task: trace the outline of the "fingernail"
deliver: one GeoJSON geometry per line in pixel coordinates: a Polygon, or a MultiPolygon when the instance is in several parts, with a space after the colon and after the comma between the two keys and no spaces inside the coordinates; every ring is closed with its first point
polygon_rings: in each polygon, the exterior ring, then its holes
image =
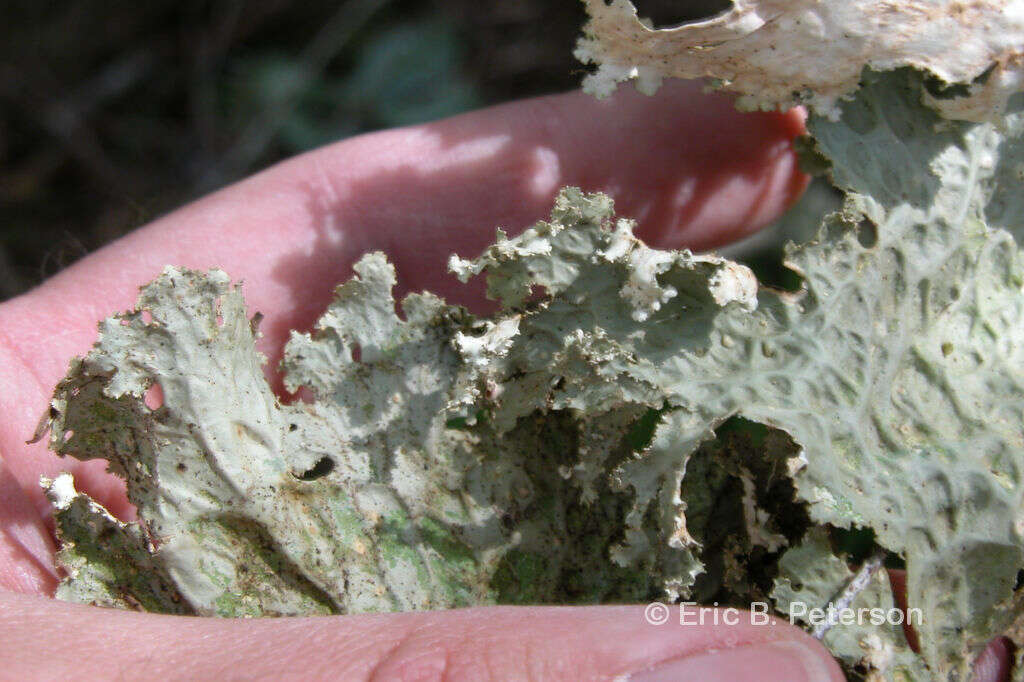
{"type": "Polygon", "coordinates": [[[832,673],[818,654],[799,641],[778,641],[713,651],[709,651],[661,663],[650,669],[638,672],[629,677],[629,682],[684,682],[690,680],[704,682],[733,682],[737,680],[758,680],[762,682],[816,682],[833,679],[832,673]]]}

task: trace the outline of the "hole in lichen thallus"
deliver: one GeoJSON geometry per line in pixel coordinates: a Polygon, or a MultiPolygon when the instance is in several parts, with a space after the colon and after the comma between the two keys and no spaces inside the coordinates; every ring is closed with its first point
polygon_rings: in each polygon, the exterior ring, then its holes
{"type": "Polygon", "coordinates": [[[215,323],[218,327],[222,327],[224,324],[224,320],[222,312],[222,305],[223,301],[222,297],[217,297],[214,302],[215,319],[215,323]]]}
{"type": "Polygon", "coordinates": [[[704,442],[688,459],[680,493],[687,506],[687,527],[692,537],[701,545],[700,558],[707,570],[697,578],[692,594],[694,600],[737,604],[748,603],[758,595],[771,590],[784,547],[797,545],[811,524],[806,504],[798,501],[786,462],[799,454],[800,448],[786,432],[734,415],[715,429],[715,438],[704,442]],[[764,515],[762,525],[765,533],[783,537],[786,541],[773,549],[762,543],[750,544],[750,520],[743,499],[752,493],[758,512],[764,515]]]}
{"type": "Polygon", "coordinates": [[[878,243],[878,233],[877,226],[870,220],[864,217],[857,226],[857,238],[862,247],[869,249],[873,248],[878,243]]]}
{"type": "Polygon", "coordinates": [[[691,0],[685,3],[678,0],[632,0],[639,16],[650,20],[656,29],[662,29],[673,28],[686,23],[712,18],[733,8],[732,0],[691,0]]]}
{"type": "Polygon", "coordinates": [[[773,248],[742,258],[741,262],[752,270],[761,286],[792,293],[798,292],[804,288],[804,278],[798,273],[786,266],[783,262],[784,254],[781,248],[775,249],[773,248]]]}
{"type": "MultiPolygon", "coordinates": [[[[844,528],[828,526],[829,534],[834,551],[839,555],[844,556],[847,562],[852,565],[858,565],[864,562],[880,549],[875,531],[868,527],[853,526],[849,528],[844,528]]],[[[903,558],[894,552],[886,552],[883,566],[888,569],[904,570],[906,566],[903,558]]]]}
{"type": "Polygon", "coordinates": [[[838,554],[845,555],[848,562],[855,565],[861,563],[871,555],[876,548],[876,534],[871,528],[854,526],[849,529],[829,526],[829,533],[834,549],[838,554]]]}
{"type": "Polygon", "coordinates": [[[154,382],[146,391],[144,395],[144,403],[149,409],[154,411],[160,409],[164,403],[164,395],[162,389],[159,384],[154,382]]]}
{"type": "Polygon", "coordinates": [[[304,481],[313,481],[328,475],[335,467],[335,463],[333,459],[327,456],[323,456],[316,462],[312,468],[300,474],[293,474],[298,479],[304,481]]]}
{"type": "Polygon", "coordinates": [[[981,74],[974,79],[971,84],[965,83],[948,83],[936,76],[929,76],[925,78],[924,83],[925,89],[930,96],[939,99],[952,99],[969,96],[972,86],[978,86],[983,85],[988,81],[997,66],[994,63],[981,74]]]}
{"type": "Polygon", "coordinates": [[[660,409],[649,408],[637,421],[627,435],[627,443],[634,452],[639,452],[647,448],[653,439],[654,433],[662,417],[668,409],[667,404],[660,409]]]}

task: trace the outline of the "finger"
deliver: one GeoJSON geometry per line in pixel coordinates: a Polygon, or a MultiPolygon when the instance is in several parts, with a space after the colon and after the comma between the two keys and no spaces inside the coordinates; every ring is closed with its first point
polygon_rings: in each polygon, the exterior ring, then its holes
{"type": "Polygon", "coordinates": [[[1009,682],[1012,660],[1012,646],[1006,638],[998,637],[991,641],[975,662],[973,669],[973,682],[1009,682]]]}
{"type": "MultiPolygon", "coordinates": [[[[266,314],[261,345],[274,366],[288,328],[306,329],[327,304],[333,286],[349,276],[351,263],[367,250],[384,249],[397,265],[402,290],[429,288],[460,302],[480,303],[481,287],[460,287],[445,271],[446,258],[454,250],[471,255],[484,247],[499,224],[514,233],[548,213],[556,190],[567,183],[612,193],[622,214],[640,218],[642,233],[660,243],[704,248],[759,228],[781,212],[803,188],[805,179],[796,168],[790,141],[802,128],[800,114],[738,114],[727,97],[703,94],[696,83],[676,83],[652,99],[624,87],[610,100],[599,101],[577,92],[495,107],[435,123],[353,138],[291,160],[167,216],[88,257],[30,293],[0,306],[0,384],[19,389],[0,392],[0,412],[9,417],[0,426],[0,449],[7,445],[9,467],[38,505],[44,503],[35,483],[40,473],[52,474],[61,467],[40,444],[28,450],[21,444],[30,435],[70,357],[84,352],[95,339],[96,321],[131,305],[139,285],[154,278],[168,262],[198,268],[221,267],[245,283],[249,306],[266,314]]],[[[95,466],[70,466],[86,490],[106,484],[95,466]]]]}
{"type": "Polygon", "coordinates": [[[57,577],[54,567],[54,551],[52,539],[42,517],[32,505],[18,483],[5,467],[0,457],[0,590],[8,590],[28,594],[50,594],[56,585],[57,577]]]}
{"type": "Polygon", "coordinates": [[[23,596],[0,596],[0,659],[4,660],[4,673],[14,678],[91,678],[204,679],[338,679],[493,680],[536,679],[725,680],[748,679],[823,682],[843,680],[837,665],[823,648],[803,632],[785,622],[775,626],[749,624],[741,611],[738,625],[652,625],[645,622],[642,607],[496,607],[455,611],[334,617],[241,620],[197,619],[130,613],[76,606],[23,596]],[[53,628],[72,634],[54,648],[53,628]]]}
{"type": "MultiPolygon", "coordinates": [[[[906,571],[901,569],[887,569],[889,579],[895,602],[897,607],[906,613],[908,606],[906,586],[906,571]]],[[[910,624],[909,619],[905,619],[902,628],[908,643],[912,650],[916,652],[920,651],[920,645],[918,635],[912,624],[910,624]]]]}

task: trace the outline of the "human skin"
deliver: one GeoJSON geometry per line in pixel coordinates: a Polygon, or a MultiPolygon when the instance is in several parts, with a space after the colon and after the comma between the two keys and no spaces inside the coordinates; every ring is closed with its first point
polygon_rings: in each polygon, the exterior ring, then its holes
{"type": "MultiPolygon", "coordinates": [[[[134,515],[121,482],[103,470],[103,463],[59,460],[41,444],[26,444],[70,358],[85,352],[95,340],[97,321],[132,305],[138,288],[170,264],[202,269],[219,267],[243,283],[250,311],[265,314],[259,347],[269,358],[267,378],[281,391],[276,365],[289,328],[308,329],[359,256],[372,249],[384,250],[398,269],[398,295],[426,288],[480,312],[489,309],[480,283],[462,285],[444,271],[448,254],[475,255],[489,243],[498,224],[514,234],[547,215],[557,189],[567,184],[607,192],[614,197],[618,213],[639,219],[639,235],[656,246],[706,249],[735,240],[768,224],[799,196],[808,181],[797,169],[790,140],[804,130],[801,112],[738,114],[726,97],[704,94],[696,83],[676,83],[647,98],[625,87],[605,102],[576,93],[516,102],[433,123],[355,137],[292,159],[167,215],[91,255],[24,295],[0,306],[0,679],[91,677],[415,679],[610,679],[624,675],[650,679],[842,680],[839,668],[821,645],[791,625],[648,625],[641,607],[499,607],[425,613],[252,620],[199,619],[122,612],[56,602],[50,596],[58,579],[49,512],[37,480],[66,470],[74,474],[77,485],[123,519],[134,515]]],[[[1008,652],[994,654],[990,681],[1004,674],[1008,652]]]]}

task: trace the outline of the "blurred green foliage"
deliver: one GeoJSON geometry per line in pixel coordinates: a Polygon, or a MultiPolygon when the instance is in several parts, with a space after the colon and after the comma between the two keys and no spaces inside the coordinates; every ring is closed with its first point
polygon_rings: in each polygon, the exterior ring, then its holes
{"type": "Polygon", "coordinates": [[[570,53],[584,13],[578,3],[528,0],[485,6],[466,0],[312,0],[301,4],[275,0],[149,0],[144,3],[108,3],[100,0],[16,1],[5,3],[0,34],[0,300],[20,292],[108,241],[189,200],[296,153],[361,132],[428,121],[499,101],[568,89],[579,81],[579,68],[570,53]]]}
{"type": "MultiPolygon", "coordinates": [[[[98,0],[6,0],[0,24],[0,300],[19,293],[105,243],[179,205],[295,153],[365,131],[432,120],[488,104],[576,88],[584,72],[571,53],[586,14],[577,0],[508,0],[491,4],[470,0],[308,0],[300,4],[278,0],[148,0],[139,4],[98,0]]],[[[636,0],[641,12],[663,26],[712,14],[730,5],[728,0],[636,0]]]]}
{"type": "Polygon", "coordinates": [[[231,112],[240,127],[258,112],[290,102],[290,113],[280,124],[279,142],[286,153],[297,153],[362,131],[414,124],[440,118],[481,106],[485,101],[478,87],[461,69],[464,60],[462,43],[452,26],[428,18],[424,21],[397,24],[371,36],[356,52],[353,69],[338,77],[320,73],[309,79],[300,58],[280,53],[259,54],[239,63],[236,81],[230,87],[231,112]]]}

